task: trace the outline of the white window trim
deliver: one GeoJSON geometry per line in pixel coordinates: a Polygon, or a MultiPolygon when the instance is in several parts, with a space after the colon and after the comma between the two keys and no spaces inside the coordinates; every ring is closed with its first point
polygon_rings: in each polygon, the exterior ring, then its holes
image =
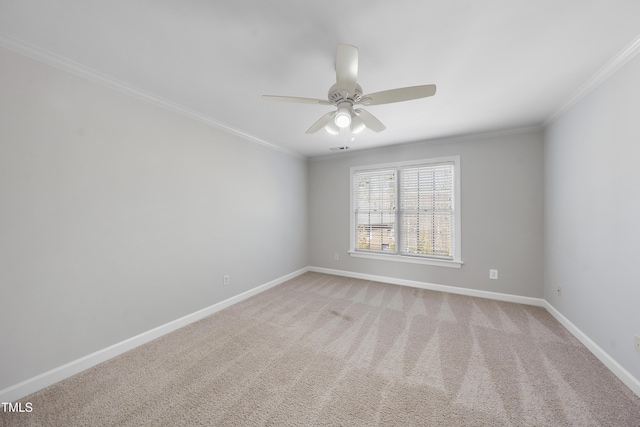
{"type": "Polygon", "coordinates": [[[461,253],[461,234],[460,169],[460,156],[449,156],[444,157],[418,160],[352,167],[350,169],[350,208],[349,212],[350,220],[350,248],[348,252],[352,257],[362,258],[429,265],[453,268],[461,268],[463,263],[461,253]],[[443,259],[395,254],[385,254],[362,251],[355,251],[355,218],[353,214],[354,210],[353,177],[354,173],[362,171],[380,169],[392,167],[393,168],[417,165],[425,165],[445,162],[453,162],[454,166],[454,204],[455,208],[454,217],[455,224],[454,241],[454,251],[452,260],[443,259]]]}

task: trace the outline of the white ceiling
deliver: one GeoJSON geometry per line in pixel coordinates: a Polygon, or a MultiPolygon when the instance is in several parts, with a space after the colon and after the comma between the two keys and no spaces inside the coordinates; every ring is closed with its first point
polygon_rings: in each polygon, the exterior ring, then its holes
{"type": "Polygon", "coordinates": [[[291,0],[110,0],[0,0],[0,45],[37,54],[97,76],[104,81],[148,95],[155,100],[259,141],[308,157],[330,154],[329,148],[347,144],[351,150],[446,137],[538,126],[554,115],[582,87],[640,34],[640,0],[335,0],[313,1],[291,0]],[[378,134],[366,129],[351,141],[351,136],[333,136],[322,130],[310,136],[304,131],[332,106],[279,103],[261,101],[261,94],[324,98],[335,79],[335,55],[337,43],[348,43],[359,47],[359,83],[366,93],[413,85],[436,84],[439,89],[434,97],[366,108],[388,127],[378,134]]]}

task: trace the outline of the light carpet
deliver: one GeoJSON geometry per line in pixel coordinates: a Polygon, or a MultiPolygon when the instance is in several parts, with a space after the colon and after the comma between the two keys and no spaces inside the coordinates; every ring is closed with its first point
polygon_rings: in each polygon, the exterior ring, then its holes
{"type": "Polygon", "coordinates": [[[20,400],[33,404],[31,413],[0,413],[0,424],[4,426],[352,426],[640,426],[640,400],[543,308],[316,273],[307,273],[20,400]]]}

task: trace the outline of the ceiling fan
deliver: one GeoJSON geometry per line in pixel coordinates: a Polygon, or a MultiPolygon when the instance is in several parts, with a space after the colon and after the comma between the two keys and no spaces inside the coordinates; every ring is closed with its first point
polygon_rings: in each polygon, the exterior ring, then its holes
{"type": "Polygon", "coordinates": [[[392,103],[433,96],[436,91],[436,85],[425,85],[399,88],[363,95],[362,88],[356,82],[358,71],[358,49],[354,46],[346,44],[338,44],[336,59],[336,83],[329,89],[328,100],[298,97],[266,95],[261,96],[264,100],[310,104],[335,105],[337,109],[324,115],[305,132],[311,134],[324,127],[329,133],[339,134],[341,129],[347,129],[354,133],[358,133],[366,127],[376,132],[382,132],[386,127],[377,118],[362,108],[354,108],[355,105],[376,105],[392,103]]]}

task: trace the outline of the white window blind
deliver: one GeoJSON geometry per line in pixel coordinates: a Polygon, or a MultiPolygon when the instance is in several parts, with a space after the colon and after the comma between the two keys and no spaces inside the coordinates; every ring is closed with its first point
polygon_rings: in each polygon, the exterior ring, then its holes
{"type": "Polygon", "coordinates": [[[441,163],[429,165],[400,168],[400,198],[401,202],[400,215],[400,253],[407,255],[440,257],[451,259],[453,255],[454,199],[453,163],[441,163]]]}
{"type": "Polygon", "coordinates": [[[364,168],[352,168],[352,254],[373,257],[385,256],[407,262],[431,263],[437,265],[452,262],[454,266],[460,266],[460,216],[456,206],[459,195],[458,171],[459,157],[446,158],[389,164],[364,168]]]}
{"type": "Polygon", "coordinates": [[[395,169],[386,169],[382,170],[364,171],[353,175],[355,230],[356,249],[392,253],[396,252],[395,238],[396,234],[396,228],[397,174],[395,169]]]}

